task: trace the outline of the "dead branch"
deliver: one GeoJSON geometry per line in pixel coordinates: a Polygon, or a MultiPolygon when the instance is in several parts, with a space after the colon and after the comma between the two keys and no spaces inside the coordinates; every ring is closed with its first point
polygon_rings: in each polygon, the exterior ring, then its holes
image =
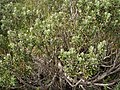
{"type": "Polygon", "coordinates": [[[55,79],[57,75],[56,72],[51,81],[47,86],[48,89],[55,81],[55,79]]]}

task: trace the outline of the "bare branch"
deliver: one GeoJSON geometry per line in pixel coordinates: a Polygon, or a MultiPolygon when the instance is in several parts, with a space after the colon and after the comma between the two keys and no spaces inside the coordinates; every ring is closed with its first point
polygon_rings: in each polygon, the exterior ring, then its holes
{"type": "Polygon", "coordinates": [[[111,83],[104,84],[102,83],[95,83],[92,85],[101,86],[110,86],[116,83],[117,82],[113,82],[111,83]]]}
{"type": "Polygon", "coordinates": [[[87,90],[82,86],[84,85],[80,85],[80,86],[83,90],[87,90]]]}
{"type": "Polygon", "coordinates": [[[57,75],[55,72],[55,74],[52,79],[52,81],[46,86],[49,87],[55,82],[55,79],[57,75]]]}
{"type": "MultiPolygon", "coordinates": [[[[99,76],[94,80],[93,79],[93,83],[96,82],[97,82],[103,79],[107,76],[110,75],[110,74],[112,71],[113,70],[116,68],[117,67],[115,67],[119,56],[119,52],[116,56],[116,57],[114,61],[113,65],[109,70],[105,72],[101,75],[99,76]]],[[[118,70],[116,72],[120,70],[118,68],[118,70]]],[[[116,52],[117,53],[117,49],[116,52]]]]}

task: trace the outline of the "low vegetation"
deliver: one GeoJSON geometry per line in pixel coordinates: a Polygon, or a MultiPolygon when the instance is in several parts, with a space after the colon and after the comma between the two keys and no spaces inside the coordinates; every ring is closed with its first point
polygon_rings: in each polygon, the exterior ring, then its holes
{"type": "Polygon", "coordinates": [[[119,90],[120,88],[120,0],[0,0],[0,90],[119,90]]]}

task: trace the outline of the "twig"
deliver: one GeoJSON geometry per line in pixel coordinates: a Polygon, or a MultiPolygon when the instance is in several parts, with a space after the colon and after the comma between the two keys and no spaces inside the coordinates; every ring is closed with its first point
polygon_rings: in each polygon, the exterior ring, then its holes
{"type": "Polygon", "coordinates": [[[48,89],[54,82],[57,75],[56,72],[55,74],[52,79],[52,80],[47,86],[48,89]]]}
{"type": "Polygon", "coordinates": [[[33,89],[36,89],[37,87],[29,84],[27,83],[19,77],[16,78],[21,82],[19,83],[22,83],[27,86],[33,89]]]}
{"type": "Polygon", "coordinates": [[[112,72],[109,73],[109,75],[113,74],[119,71],[120,71],[120,67],[117,68],[117,69],[112,72]]]}
{"type": "Polygon", "coordinates": [[[102,83],[93,83],[93,85],[100,86],[109,86],[113,85],[118,82],[120,81],[120,79],[116,80],[112,81],[114,82],[104,84],[102,83]]]}
{"type": "Polygon", "coordinates": [[[80,86],[83,90],[87,90],[82,86],[84,85],[80,85],[80,86]]]}
{"type": "Polygon", "coordinates": [[[108,65],[110,66],[106,65],[99,65],[105,68],[109,68],[113,66],[114,65],[108,65]]]}
{"type": "Polygon", "coordinates": [[[112,55],[116,54],[116,52],[114,52],[109,55],[104,57],[103,60],[110,58],[112,55]]]}
{"type": "Polygon", "coordinates": [[[71,83],[66,77],[65,79],[71,87],[75,87],[79,84],[81,83],[82,79],[81,79],[75,84],[71,84],[71,83]]]}
{"type": "Polygon", "coordinates": [[[64,76],[64,78],[71,87],[75,87],[79,85],[80,84],[86,85],[87,84],[91,84],[91,82],[88,82],[83,79],[80,79],[80,80],[75,83],[77,84],[72,84],[69,79],[70,78],[68,78],[64,76]]]}
{"type": "Polygon", "coordinates": [[[113,82],[111,83],[104,84],[102,83],[95,83],[92,85],[101,86],[110,86],[116,83],[117,82],[113,82]]]}
{"type": "MultiPolygon", "coordinates": [[[[117,54],[113,64],[113,66],[108,72],[110,73],[115,67],[117,60],[119,56],[119,54],[117,54]]],[[[116,51],[117,53],[117,50],[116,51]]]]}
{"type": "MultiPolygon", "coordinates": [[[[112,71],[113,70],[115,69],[116,63],[119,56],[119,53],[117,54],[112,67],[107,71],[105,72],[100,76],[98,76],[94,81],[93,79],[93,83],[97,82],[101,80],[110,74],[112,71]]],[[[117,50],[116,51],[117,53],[117,50]]]]}

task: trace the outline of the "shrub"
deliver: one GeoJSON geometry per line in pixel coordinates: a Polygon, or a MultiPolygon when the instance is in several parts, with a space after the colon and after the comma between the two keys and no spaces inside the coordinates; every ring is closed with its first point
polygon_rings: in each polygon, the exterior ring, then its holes
{"type": "MultiPolygon", "coordinates": [[[[0,68],[1,66],[0,73],[0,87],[12,87],[19,86],[21,82],[28,87],[33,86],[31,87],[37,88],[34,86],[38,86],[42,85],[38,83],[40,79],[39,74],[46,73],[44,78],[48,78],[43,82],[46,86],[51,80],[55,73],[59,74],[58,62],[63,63],[63,73],[60,77],[58,74],[59,79],[65,74],[74,80],[74,77],[80,78],[81,72],[83,76],[86,80],[92,79],[98,72],[101,76],[101,69],[100,65],[104,63],[104,58],[110,55],[114,52],[119,49],[120,42],[119,39],[119,20],[120,12],[119,8],[120,0],[90,0],[92,1],[86,0],[80,0],[76,1],[66,0],[18,0],[0,0],[0,25],[1,26],[0,31],[0,68]],[[43,64],[44,61],[45,65],[40,69],[41,62],[43,64]],[[43,59],[44,60],[40,62],[38,61],[43,59]],[[33,82],[30,81],[32,77],[33,82]],[[41,70],[41,73],[37,72],[41,70]],[[46,70],[42,69],[45,68],[46,70]],[[37,57],[37,62],[36,60],[37,57]],[[28,82],[26,83],[23,82],[28,82]]],[[[107,61],[109,65],[114,62],[115,58],[115,54],[109,58],[111,62],[107,61]]],[[[108,69],[104,68],[103,72],[107,72],[108,69]]],[[[114,70],[118,68],[116,63],[114,70]]],[[[118,63],[119,65],[119,60],[118,63]]]]}

